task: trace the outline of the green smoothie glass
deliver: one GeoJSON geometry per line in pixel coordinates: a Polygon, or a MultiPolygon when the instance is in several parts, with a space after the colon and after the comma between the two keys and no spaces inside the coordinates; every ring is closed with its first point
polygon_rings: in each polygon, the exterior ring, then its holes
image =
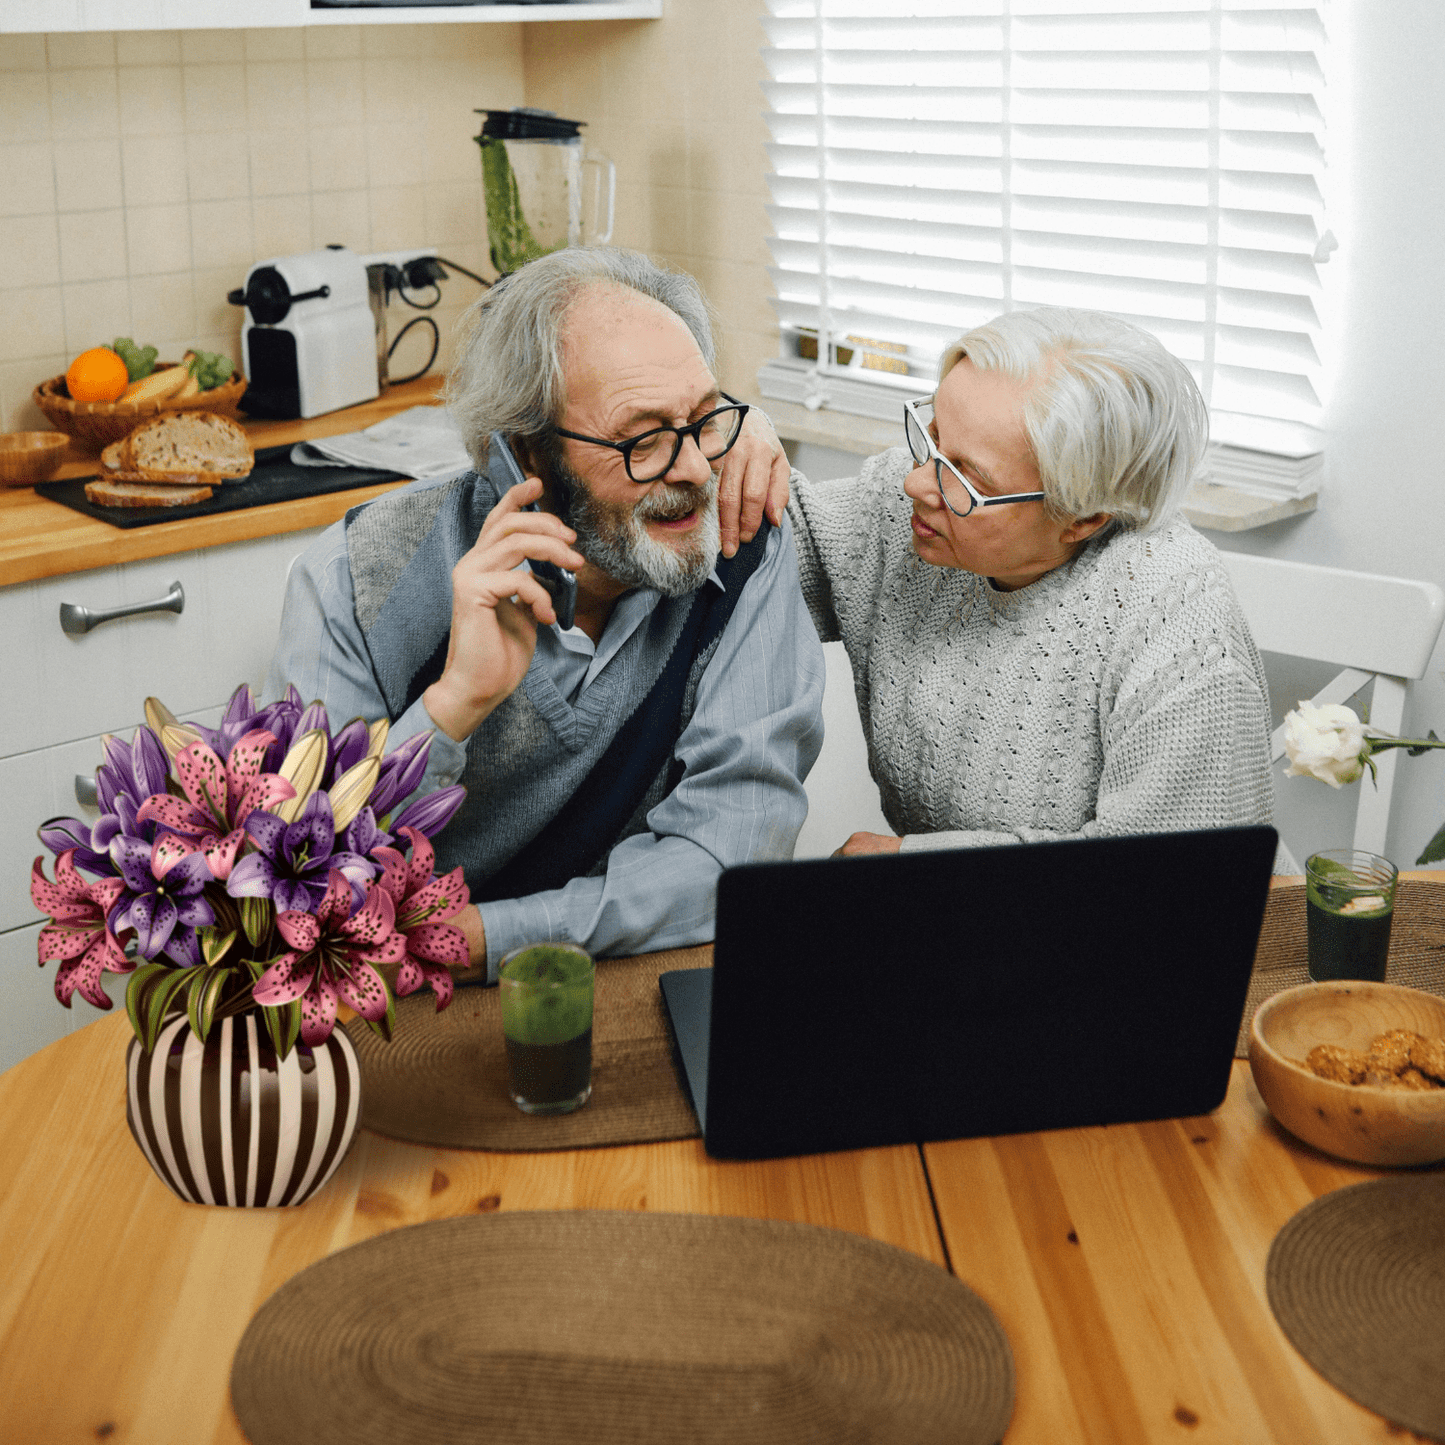
{"type": "Polygon", "coordinates": [[[591,1052],[594,980],[594,962],[585,949],[566,943],[537,943],[509,952],[500,962],[499,983],[503,1028],[508,1059],[511,1097],[519,1109],[528,1114],[554,1114],[570,1112],[585,1104],[591,1095],[591,1052]]]}
{"type": "Polygon", "coordinates": [[[1308,973],[1313,982],[1356,979],[1384,982],[1398,874],[1394,864],[1379,855],[1343,848],[1315,853],[1306,860],[1307,904],[1306,908],[1308,973]]]}

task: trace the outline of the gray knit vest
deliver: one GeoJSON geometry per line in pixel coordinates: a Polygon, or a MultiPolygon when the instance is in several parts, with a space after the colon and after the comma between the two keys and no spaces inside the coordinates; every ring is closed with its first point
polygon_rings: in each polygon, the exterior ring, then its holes
{"type": "MultiPolygon", "coordinates": [[[[468,795],[456,816],[435,840],[438,873],[460,865],[474,893],[560,814],[607,749],[621,725],[648,696],[679,640],[695,594],[662,601],[571,706],[559,693],[536,655],[520,687],[470,736],[462,777],[468,795]]],[[[401,716],[441,672],[451,628],[451,569],[472,546],[501,492],[486,474],[470,472],[441,483],[404,488],[347,513],[346,536],[357,619],[392,721],[401,716]]],[[[646,828],[645,817],[675,781],[664,764],[625,824],[587,871],[602,873],[610,846],[646,828]]],[[[694,709],[697,684],[718,645],[715,637],[695,658],[688,672],[677,733],[684,729],[694,709]]],[[[751,563],[761,556],[763,536],[758,534],[751,563]]]]}

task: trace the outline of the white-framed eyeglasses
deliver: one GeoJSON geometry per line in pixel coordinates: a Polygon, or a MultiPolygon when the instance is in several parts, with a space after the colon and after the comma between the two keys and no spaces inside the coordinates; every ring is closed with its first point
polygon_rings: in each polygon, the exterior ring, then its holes
{"type": "Polygon", "coordinates": [[[904,402],[904,426],[910,453],[919,467],[932,460],[940,493],[946,506],[957,516],[966,517],[976,508],[1046,499],[1046,492],[1036,491],[987,496],[980,494],[964,475],[938,451],[929,430],[934,420],[934,398],[930,396],[904,402]]]}

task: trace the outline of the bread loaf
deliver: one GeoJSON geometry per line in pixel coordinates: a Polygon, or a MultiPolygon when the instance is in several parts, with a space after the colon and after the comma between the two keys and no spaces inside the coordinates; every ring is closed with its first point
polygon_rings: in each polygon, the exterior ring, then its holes
{"type": "MultiPolygon", "coordinates": [[[[188,505],[208,500],[213,494],[212,486],[199,484],[187,485],[115,480],[107,478],[87,482],[84,489],[87,500],[95,505],[107,507],[137,508],[142,507],[174,507],[188,505]]],[[[196,479],[193,473],[187,480],[194,483],[196,479]]]]}
{"type": "MultiPolygon", "coordinates": [[[[243,428],[231,419],[206,411],[165,412],[141,424],[124,439],[116,470],[139,473],[154,481],[179,473],[207,472],[219,479],[235,479],[248,475],[254,466],[254,454],[243,428]]],[[[113,465],[109,456],[104,457],[107,466],[113,465]]]]}

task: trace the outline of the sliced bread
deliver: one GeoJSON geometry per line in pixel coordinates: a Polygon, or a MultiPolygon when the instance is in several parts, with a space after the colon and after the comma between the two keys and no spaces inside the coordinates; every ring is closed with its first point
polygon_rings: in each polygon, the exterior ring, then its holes
{"type": "MultiPolygon", "coordinates": [[[[112,480],[107,478],[87,482],[84,489],[87,500],[97,506],[127,508],[184,506],[208,500],[214,493],[210,485],[184,485],[112,480]]],[[[194,475],[187,480],[195,481],[194,475]]]]}
{"type": "Polygon", "coordinates": [[[254,454],[242,426],[229,418],[205,411],[165,412],[141,424],[125,438],[118,470],[138,472],[153,480],[175,473],[208,472],[219,478],[239,478],[248,475],[254,466],[254,454]]]}

